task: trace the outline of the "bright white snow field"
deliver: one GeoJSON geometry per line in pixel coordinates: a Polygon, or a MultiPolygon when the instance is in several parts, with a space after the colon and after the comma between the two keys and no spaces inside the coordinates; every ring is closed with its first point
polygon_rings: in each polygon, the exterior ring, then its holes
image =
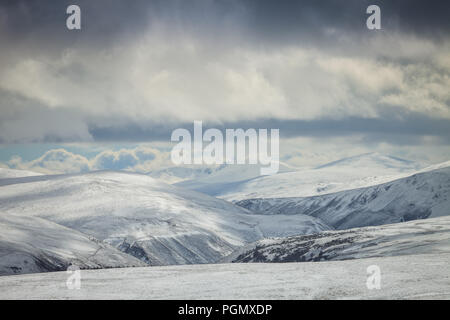
{"type": "Polygon", "coordinates": [[[81,270],[81,286],[79,290],[67,288],[66,281],[68,276],[67,272],[57,272],[0,277],[0,299],[450,299],[450,254],[430,254],[337,261],[289,263],[219,264],[92,270],[81,270]],[[366,285],[368,275],[367,266],[378,265],[381,272],[381,288],[369,290],[366,285]]]}

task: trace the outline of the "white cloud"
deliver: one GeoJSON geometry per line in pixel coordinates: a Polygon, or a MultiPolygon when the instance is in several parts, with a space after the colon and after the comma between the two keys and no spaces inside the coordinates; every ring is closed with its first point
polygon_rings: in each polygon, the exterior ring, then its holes
{"type": "Polygon", "coordinates": [[[103,151],[94,157],[90,162],[93,169],[98,170],[108,169],[115,170],[126,170],[140,172],[148,172],[161,166],[168,161],[169,157],[167,152],[165,153],[155,149],[141,146],[134,149],[123,149],[116,151],[111,151],[109,150],[103,151]]]}
{"type": "Polygon", "coordinates": [[[41,117],[35,121],[36,130],[29,132],[25,126],[31,123],[27,114],[37,114],[32,103],[24,110],[15,110],[17,118],[13,126],[0,121],[0,131],[6,139],[27,140],[56,136],[64,141],[72,138],[85,141],[91,138],[87,129],[88,124],[113,125],[125,125],[131,122],[143,124],[149,121],[163,122],[172,121],[190,122],[195,119],[206,121],[236,121],[263,118],[297,119],[340,118],[349,116],[376,117],[386,108],[395,108],[450,119],[449,92],[448,46],[430,45],[427,41],[395,35],[383,38],[377,37],[367,44],[366,52],[381,45],[386,54],[380,51],[366,56],[293,46],[281,46],[276,49],[262,50],[253,46],[226,47],[182,33],[169,35],[154,29],[125,44],[119,43],[112,48],[94,51],[75,47],[66,50],[58,57],[45,58],[41,56],[19,60],[3,67],[0,73],[0,89],[35,101],[48,110],[44,114],[71,112],[76,115],[75,119],[60,117],[51,121],[51,125],[41,117]],[[423,55],[428,55],[428,63],[423,62],[423,55]],[[403,59],[408,62],[399,63],[403,59]]]}
{"type": "Polygon", "coordinates": [[[39,158],[29,161],[25,161],[21,158],[17,156],[10,159],[7,164],[10,168],[35,171],[48,174],[67,173],[77,173],[95,170],[121,170],[145,173],[158,168],[166,164],[169,160],[169,154],[155,149],[143,146],[140,146],[133,149],[121,149],[117,151],[107,150],[102,151],[92,158],[88,158],[82,155],[70,152],[62,148],[48,150],[39,158]]]}
{"type": "MultiPolygon", "coordinates": [[[[298,137],[282,139],[280,143],[280,160],[295,167],[313,167],[354,155],[376,152],[383,154],[392,155],[426,164],[430,164],[448,161],[450,157],[450,150],[447,144],[442,144],[440,140],[433,136],[425,136],[419,139],[415,145],[407,144],[403,145],[393,144],[386,142],[368,142],[363,134],[343,137],[329,137],[325,140],[321,137],[298,137]]],[[[168,150],[167,145],[156,148],[148,145],[139,145],[132,148],[124,148],[117,150],[105,149],[105,146],[94,145],[82,146],[71,145],[84,153],[99,152],[94,156],[89,157],[68,151],[63,148],[48,150],[41,156],[28,162],[17,156],[13,157],[5,164],[0,163],[0,167],[27,170],[49,174],[86,172],[96,170],[121,170],[142,173],[147,173],[151,171],[174,166],[170,159],[170,150],[168,150]]]]}
{"type": "Polygon", "coordinates": [[[17,169],[28,170],[50,174],[57,173],[72,173],[85,172],[90,170],[90,163],[85,157],[69,152],[64,149],[54,149],[46,152],[40,157],[31,161],[24,161],[18,156],[12,158],[8,163],[11,168],[17,169]]]}

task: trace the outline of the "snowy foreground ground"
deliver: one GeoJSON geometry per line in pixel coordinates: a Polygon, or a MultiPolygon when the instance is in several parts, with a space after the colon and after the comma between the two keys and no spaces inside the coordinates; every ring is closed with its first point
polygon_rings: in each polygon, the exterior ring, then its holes
{"type": "Polygon", "coordinates": [[[59,272],[6,276],[0,277],[0,299],[450,299],[450,253],[426,254],[338,261],[291,263],[220,264],[111,269],[81,271],[81,288],[69,290],[66,285],[68,274],[64,272],[59,272]],[[381,271],[381,288],[369,290],[366,285],[368,277],[367,268],[372,265],[377,265],[381,271]]]}

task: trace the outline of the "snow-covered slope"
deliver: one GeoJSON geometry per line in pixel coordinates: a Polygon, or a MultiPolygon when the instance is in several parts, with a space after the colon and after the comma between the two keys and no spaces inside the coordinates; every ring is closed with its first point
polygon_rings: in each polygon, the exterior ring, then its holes
{"type": "Polygon", "coordinates": [[[375,257],[420,254],[431,254],[450,253],[450,216],[436,218],[374,227],[357,228],[341,231],[329,231],[311,235],[269,239],[261,240],[237,251],[224,259],[224,261],[239,262],[291,262],[357,259],[375,257]]]}
{"type": "Polygon", "coordinates": [[[421,169],[421,165],[416,162],[389,155],[381,154],[377,152],[371,152],[341,159],[322,165],[318,166],[317,169],[332,168],[365,168],[369,169],[374,173],[384,173],[382,172],[393,170],[393,172],[404,172],[421,169]]]}
{"type": "MultiPolygon", "coordinates": [[[[195,165],[171,167],[158,170],[149,173],[150,176],[162,180],[167,183],[174,183],[178,182],[181,186],[190,185],[192,190],[199,188],[206,184],[219,183],[227,183],[252,179],[260,176],[260,165],[244,164],[236,164],[232,165],[226,164],[218,165],[203,166],[195,165]]],[[[279,163],[279,172],[291,172],[296,170],[296,169],[284,163],[279,163]]]]}
{"type": "Polygon", "coordinates": [[[327,224],[337,229],[345,229],[357,227],[386,224],[424,218],[450,215],[450,166],[439,169],[415,174],[411,176],[375,186],[312,197],[294,198],[278,198],[250,199],[237,202],[236,204],[255,212],[267,214],[305,214],[319,218],[327,224]]]}
{"type": "MultiPolygon", "coordinates": [[[[260,165],[229,165],[225,164],[213,168],[209,168],[210,174],[197,176],[177,183],[176,185],[179,186],[214,196],[220,196],[227,190],[232,189],[241,184],[261,176],[260,171],[260,165]]],[[[279,167],[279,173],[294,172],[296,169],[280,162],[279,167]]]]}
{"type": "Polygon", "coordinates": [[[207,177],[214,174],[216,172],[221,170],[223,166],[196,166],[192,165],[190,166],[184,166],[170,167],[157,170],[148,173],[148,175],[154,178],[162,181],[166,183],[172,184],[177,183],[182,181],[199,179],[207,177]]]}
{"type": "Polygon", "coordinates": [[[229,254],[239,246],[270,236],[282,236],[317,232],[331,229],[316,218],[301,215],[295,216],[258,216],[228,202],[199,193],[166,184],[145,175],[120,172],[94,172],[86,174],[46,176],[13,179],[0,186],[0,211],[3,215],[11,213],[27,217],[39,217],[78,231],[103,241],[152,265],[195,263],[211,263],[229,254]]]}
{"type": "Polygon", "coordinates": [[[203,184],[212,182],[217,183],[245,180],[260,176],[260,170],[259,165],[233,165],[223,164],[221,165],[188,165],[165,168],[153,171],[148,174],[150,176],[168,183],[174,184],[175,183],[190,185],[192,185],[192,191],[198,186],[195,184],[203,184]]]}
{"type": "Polygon", "coordinates": [[[23,170],[17,170],[13,169],[3,168],[0,167],[0,179],[11,178],[23,177],[34,176],[38,176],[43,174],[35,172],[23,170]]]}
{"type": "Polygon", "coordinates": [[[82,268],[99,268],[145,266],[143,262],[93,238],[76,231],[37,217],[20,216],[1,213],[0,218],[0,275],[66,270],[68,266],[72,264],[82,268]]]}
{"type": "Polygon", "coordinates": [[[187,181],[179,183],[180,186],[199,191],[221,198],[232,201],[254,198],[277,197],[301,197],[318,195],[370,186],[386,182],[412,174],[423,166],[415,162],[376,153],[369,153],[339,160],[315,168],[305,169],[297,169],[286,167],[277,174],[269,176],[259,176],[258,172],[246,173],[244,167],[234,169],[241,172],[234,174],[220,175],[187,181]]]}
{"type": "MultiPolygon", "coordinates": [[[[186,266],[172,266],[145,268],[134,268],[91,270],[81,271],[81,288],[77,290],[68,290],[66,286],[67,274],[63,272],[58,272],[0,277],[0,299],[182,299],[224,299],[228,300],[247,299],[450,299],[450,254],[426,254],[337,261],[292,263],[213,264],[186,266]],[[367,267],[377,265],[381,272],[380,290],[369,290],[366,285],[368,278],[371,274],[367,272],[367,267]]],[[[216,318],[221,315],[221,310],[212,314],[210,318],[216,318]]]]}

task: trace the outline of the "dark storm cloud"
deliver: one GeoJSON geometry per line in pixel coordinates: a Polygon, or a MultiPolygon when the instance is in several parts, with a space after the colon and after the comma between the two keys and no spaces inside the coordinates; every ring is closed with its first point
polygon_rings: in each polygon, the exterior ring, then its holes
{"type": "Polygon", "coordinates": [[[0,33],[11,43],[21,44],[25,42],[32,45],[34,49],[46,49],[49,44],[51,49],[61,48],[71,45],[105,45],[118,40],[117,37],[121,35],[131,35],[137,30],[145,29],[149,21],[146,6],[147,1],[88,1],[84,0],[72,1],[60,1],[40,0],[34,1],[19,0],[0,3],[0,13],[2,29],[0,33]],[[81,7],[82,27],[83,32],[71,32],[66,27],[66,20],[68,16],[65,11],[70,4],[76,4],[81,7]]]}
{"type": "Polygon", "coordinates": [[[0,144],[5,143],[28,143],[82,141],[88,141],[92,139],[88,131],[88,127],[85,122],[82,114],[76,110],[70,109],[50,109],[37,101],[0,89],[0,144]]]}
{"type": "MultiPolygon", "coordinates": [[[[447,144],[450,139],[450,120],[434,118],[414,113],[408,114],[393,114],[389,116],[378,118],[369,118],[351,117],[340,119],[296,120],[286,120],[270,119],[221,123],[203,122],[203,132],[209,128],[217,128],[224,133],[226,129],[234,129],[241,128],[245,130],[252,128],[259,129],[280,128],[280,138],[310,137],[315,138],[328,138],[361,135],[366,143],[376,143],[385,142],[396,145],[415,145],[422,137],[431,136],[437,138],[436,142],[447,144]]],[[[96,141],[104,142],[119,141],[136,141],[140,142],[153,141],[169,142],[172,131],[178,128],[185,128],[193,134],[193,123],[164,124],[158,123],[148,123],[147,125],[139,124],[130,124],[119,127],[99,127],[93,126],[89,127],[89,132],[96,141]]]]}
{"type": "Polygon", "coordinates": [[[249,41],[283,41],[294,42],[307,40],[324,41],[333,41],[336,37],[336,33],[324,33],[324,31],[334,29],[338,34],[366,35],[368,31],[365,27],[366,9],[371,4],[380,5],[382,12],[382,25],[384,30],[411,33],[432,38],[450,34],[450,23],[448,17],[450,10],[450,2],[434,0],[429,1],[409,0],[384,1],[376,0],[334,0],[316,1],[312,0],[292,1],[284,0],[198,1],[165,0],[101,1],[78,0],[74,1],[56,1],[44,0],[32,1],[19,0],[15,1],[3,1],[0,5],[0,10],[2,17],[2,28],[10,41],[32,38],[50,42],[56,38],[61,46],[75,40],[87,41],[91,45],[97,41],[104,45],[109,41],[115,41],[118,35],[132,37],[134,33],[140,33],[156,21],[169,26],[179,27],[190,32],[214,36],[226,33],[228,28],[237,25],[241,32],[238,36],[243,36],[249,41]],[[65,29],[66,9],[69,4],[78,4],[82,9],[82,27],[85,33],[72,33],[65,29]]]}
{"type": "Polygon", "coordinates": [[[450,33],[450,20],[448,16],[450,9],[450,2],[439,0],[426,1],[414,0],[349,0],[343,1],[336,0],[316,1],[312,0],[294,1],[283,0],[279,1],[266,1],[250,0],[249,5],[251,16],[252,28],[259,31],[262,36],[288,40],[298,39],[300,35],[310,39],[315,39],[318,35],[323,41],[326,36],[330,40],[337,36],[334,32],[327,36],[322,32],[327,29],[335,29],[338,34],[343,32],[354,36],[358,34],[369,35],[370,31],[364,26],[367,18],[366,10],[369,5],[375,4],[381,8],[382,28],[386,31],[394,31],[434,37],[450,33]]]}
{"type": "Polygon", "coordinates": [[[119,35],[123,33],[130,35],[134,33],[144,32],[146,27],[157,21],[170,25],[186,27],[199,32],[207,32],[216,25],[217,29],[221,27],[221,19],[227,19],[237,11],[243,10],[246,1],[213,1],[193,0],[189,1],[175,0],[135,0],[131,1],[117,0],[100,1],[82,0],[64,0],[60,1],[40,0],[33,1],[21,0],[0,2],[0,11],[3,17],[3,31],[15,37],[23,37],[40,34],[47,39],[57,35],[62,38],[72,33],[66,29],[66,8],[72,4],[80,5],[82,16],[82,29],[89,32],[89,38],[99,38],[119,35]]]}
{"type": "MultiPolygon", "coordinates": [[[[124,81],[116,76],[125,74],[134,55],[116,58],[102,64],[90,63],[89,58],[96,57],[96,50],[123,47],[134,53],[142,49],[126,47],[149,30],[162,33],[163,44],[174,44],[168,50],[167,59],[143,59],[146,67],[153,72],[153,80],[169,79],[150,93],[162,91],[163,99],[142,98],[143,112],[131,111],[139,116],[158,108],[169,109],[151,103],[168,100],[186,87],[180,85],[200,83],[185,90],[195,94],[192,105],[203,103],[199,109],[209,107],[221,98],[203,99],[203,88],[211,83],[210,91],[228,96],[231,89],[240,88],[254,80],[257,85],[262,83],[261,90],[245,92],[237,97],[257,96],[275,88],[268,97],[293,96],[292,100],[303,108],[317,109],[327,103],[320,100],[323,90],[318,84],[336,75],[324,72],[335,66],[337,75],[356,70],[355,74],[337,77],[323,85],[329,91],[336,83],[336,97],[350,92],[359,99],[354,104],[369,100],[366,96],[374,95],[369,102],[373,105],[385,91],[375,89],[380,86],[375,78],[369,84],[375,93],[367,93],[367,87],[359,87],[362,78],[368,79],[375,68],[362,62],[351,65],[352,61],[336,62],[328,57],[322,58],[326,67],[301,68],[312,60],[298,61],[299,70],[305,72],[304,78],[317,81],[312,84],[298,81],[303,74],[276,74],[285,61],[296,63],[297,55],[286,53],[279,66],[277,57],[263,57],[255,72],[251,69],[254,57],[259,58],[260,48],[277,53],[285,46],[311,45],[316,47],[326,55],[335,47],[365,57],[363,48],[358,41],[364,37],[389,36],[393,34],[412,35],[437,42],[448,37],[450,30],[450,1],[437,1],[399,0],[395,1],[349,0],[308,1],[243,0],[239,1],[139,0],[94,1],[90,0],[36,1],[17,0],[0,2],[0,69],[34,56],[60,57],[63,49],[76,48],[73,60],[55,67],[46,61],[36,60],[34,64],[20,64],[18,69],[39,79],[57,79],[47,87],[36,89],[35,101],[27,88],[21,87],[24,79],[20,78],[12,84],[6,78],[0,92],[2,117],[0,123],[2,135],[0,142],[35,141],[55,141],[93,139],[97,141],[168,141],[172,129],[179,127],[191,128],[192,123],[179,121],[173,126],[165,113],[159,121],[136,124],[127,117],[131,103],[120,108],[114,98],[115,89],[120,94],[121,85],[131,83],[128,91],[145,81],[146,77],[132,78],[134,72],[124,81]],[[201,44],[195,48],[195,41],[213,41],[213,47],[225,52],[244,46],[250,47],[248,74],[238,74],[243,68],[238,64],[246,54],[226,57],[220,62],[215,51],[204,49],[201,44]],[[382,33],[374,33],[366,28],[366,7],[371,4],[380,5],[382,13],[382,33]],[[69,4],[78,4],[82,10],[82,31],[68,31],[65,25],[66,9],[69,4]],[[193,70],[186,70],[185,59],[176,55],[180,52],[177,41],[184,36],[194,38],[193,70]],[[212,70],[221,80],[230,75],[232,87],[208,77],[209,70],[199,73],[202,63],[223,67],[212,70]],[[306,100],[310,105],[297,103],[295,92],[304,89],[306,97],[316,85],[320,88],[312,94],[320,102],[306,100]],[[62,80],[67,80],[67,86],[74,90],[74,103],[62,99],[70,94],[51,96],[63,90],[62,80]],[[92,83],[100,88],[94,95],[82,89],[92,83]],[[112,125],[105,118],[110,106],[116,107],[111,113],[112,125]],[[62,104],[49,106],[44,103],[49,100],[62,104]],[[342,35],[355,41],[342,43],[342,35]],[[345,81],[352,77],[347,87],[341,90],[345,81]],[[84,109],[80,108],[81,98],[85,98],[84,109]],[[178,34],[180,38],[171,38],[171,32],[178,34]],[[104,99],[90,99],[100,97],[113,92],[104,99]],[[340,63],[346,63],[341,73],[340,63]],[[83,50],[90,52],[86,59],[83,50]]],[[[330,111],[325,108],[325,112],[313,114],[314,120],[278,120],[271,114],[266,119],[243,122],[241,113],[234,114],[235,122],[225,122],[220,128],[280,128],[283,137],[307,136],[322,137],[341,135],[364,134],[370,139],[402,143],[408,135],[414,140],[418,136],[431,135],[449,139],[449,120],[417,113],[400,113],[369,118],[344,112],[343,119],[330,119],[322,114],[330,111]]],[[[400,56],[392,65],[386,60],[386,69],[394,70],[398,65],[415,63],[414,58],[400,56]]],[[[421,78],[422,74],[408,73],[398,77],[405,80],[421,78]]],[[[436,77],[430,76],[411,88],[418,89],[436,77]]],[[[216,117],[232,112],[219,105],[216,117]]],[[[445,72],[428,66],[432,72],[442,76],[445,72]]],[[[185,94],[175,100],[186,104],[185,94]]],[[[395,52],[387,45],[382,50],[395,52]]],[[[12,69],[8,74],[17,75],[16,69],[12,69]]],[[[427,50],[422,56],[429,57],[427,50]]],[[[190,47],[186,49],[188,58],[190,47]]],[[[345,98],[345,102],[354,100],[345,98]]],[[[443,103],[448,107],[448,100],[443,103]]]]}

